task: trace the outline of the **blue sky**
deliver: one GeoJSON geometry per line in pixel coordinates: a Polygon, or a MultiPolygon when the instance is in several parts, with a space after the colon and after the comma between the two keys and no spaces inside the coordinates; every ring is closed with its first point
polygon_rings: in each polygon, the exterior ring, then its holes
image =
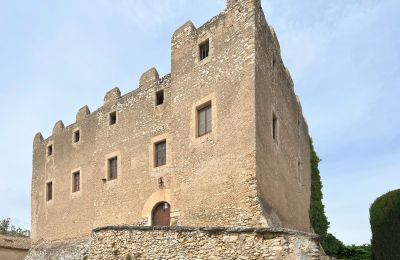
{"type": "MultiPolygon", "coordinates": [[[[50,134],[55,122],[61,119],[65,125],[73,123],[78,109],[87,104],[92,112],[101,105],[105,92],[117,85],[124,94],[136,88],[141,73],[154,65],[162,76],[170,72],[170,38],[175,29],[191,18],[197,28],[225,7],[225,0],[160,0],[156,1],[134,0],[63,1],[45,0],[39,1],[1,0],[0,7],[0,108],[2,114],[0,133],[0,179],[0,218],[11,217],[16,224],[26,228],[30,227],[30,191],[32,140],[36,132],[41,131],[46,139],[50,134]]],[[[318,153],[323,160],[320,167],[324,188],[324,201],[331,226],[330,231],[346,243],[367,243],[370,239],[368,208],[375,198],[388,191],[400,187],[400,64],[400,0],[304,0],[263,0],[263,7],[270,25],[274,27],[280,41],[284,62],[291,72],[318,153]]]]}

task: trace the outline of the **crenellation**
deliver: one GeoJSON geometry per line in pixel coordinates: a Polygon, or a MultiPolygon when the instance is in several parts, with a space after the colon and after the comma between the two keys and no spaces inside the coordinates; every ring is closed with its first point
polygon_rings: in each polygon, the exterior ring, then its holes
{"type": "Polygon", "coordinates": [[[140,78],[139,84],[139,88],[145,89],[151,86],[159,81],[159,74],[157,70],[153,67],[142,74],[140,78]]]}
{"type": "Polygon", "coordinates": [[[34,150],[36,146],[40,144],[44,141],[44,139],[41,133],[42,132],[39,132],[35,134],[33,145],[34,145],[34,150]]]}
{"type": "Polygon", "coordinates": [[[188,21],[176,30],[172,36],[171,41],[172,48],[180,48],[187,38],[191,39],[191,38],[195,33],[196,35],[196,28],[192,22],[191,20],[188,21]]]}
{"type": "Polygon", "coordinates": [[[58,120],[60,121],[57,121],[53,128],[52,135],[55,135],[61,133],[64,129],[65,128],[62,120],[58,120]]]}
{"type": "Polygon", "coordinates": [[[90,116],[90,111],[87,105],[83,106],[83,107],[79,109],[78,113],[76,115],[76,122],[80,122],[84,120],[89,114],[90,116]]]}
{"type": "Polygon", "coordinates": [[[118,87],[116,87],[107,92],[104,98],[104,104],[109,104],[114,102],[120,98],[121,97],[121,93],[118,87]]]}

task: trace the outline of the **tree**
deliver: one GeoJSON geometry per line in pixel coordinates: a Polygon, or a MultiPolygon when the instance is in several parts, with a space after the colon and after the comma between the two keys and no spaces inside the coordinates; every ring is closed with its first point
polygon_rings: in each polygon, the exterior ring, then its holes
{"type": "Polygon", "coordinates": [[[11,224],[11,219],[9,218],[4,219],[0,220],[0,234],[5,235],[17,236],[21,236],[26,237],[30,235],[30,231],[28,230],[23,230],[22,228],[16,227],[15,226],[11,224]]]}
{"type": "Polygon", "coordinates": [[[320,175],[319,167],[320,159],[315,151],[312,140],[310,137],[311,175],[311,193],[309,213],[310,222],[314,232],[320,236],[320,242],[326,254],[333,256],[339,256],[341,251],[344,251],[345,247],[344,244],[333,235],[327,232],[330,224],[325,213],[324,208],[325,208],[322,201],[323,197],[322,188],[323,187],[320,175]]]}

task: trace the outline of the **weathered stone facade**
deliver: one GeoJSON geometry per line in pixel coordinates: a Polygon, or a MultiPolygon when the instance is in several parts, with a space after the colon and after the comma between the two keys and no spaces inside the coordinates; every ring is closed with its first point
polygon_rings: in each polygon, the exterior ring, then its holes
{"type": "Polygon", "coordinates": [[[117,87],[106,93],[103,106],[91,113],[86,106],[78,111],[75,124],[65,127],[61,121],[57,122],[50,137],[44,140],[40,132],[35,136],[33,148],[32,203],[32,239],[34,244],[44,244],[71,239],[86,239],[95,228],[113,225],[151,226],[153,208],[160,202],[167,202],[171,207],[171,225],[199,227],[284,227],[310,232],[308,212],[310,196],[310,156],[307,125],[303,117],[300,104],[294,92],[291,77],[281,60],[278,40],[266,21],[259,0],[228,0],[226,9],[198,29],[188,21],[172,35],[171,73],[161,78],[155,68],[143,73],[137,89],[122,96],[117,87]],[[206,135],[198,136],[198,110],[205,104],[212,104],[212,131],[206,135]],[[155,143],[166,141],[166,165],[155,167],[155,143]],[[109,181],[108,159],[117,157],[118,178],[109,181]],[[200,60],[199,47],[204,41],[209,41],[209,56],[200,60]],[[73,192],[73,173],[80,172],[80,191],[73,192]],[[46,185],[52,182],[52,199],[46,201],[46,185]],[[156,106],[157,93],[164,90],[164,103],[156,106]],[[110,114],[115,112],[116,122],[110,126],[110,114]],[[78,130],[80,135],[78,143],[74,138],[78,130]]]}

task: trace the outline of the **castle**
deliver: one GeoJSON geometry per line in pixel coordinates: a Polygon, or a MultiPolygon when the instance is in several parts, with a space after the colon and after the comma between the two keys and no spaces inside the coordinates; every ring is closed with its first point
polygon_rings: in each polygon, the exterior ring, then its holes
{"type": "Polygon", "coordinates": [[[310,157],[308,128],[298,99],[295,94],[292,79],[281,59],[279,44],[273,29],[267,24],[259,0],[228,0],[226,9],[199,28],[188,22],[174,32],[171,42],[171,73],[161,78],[154,67],[141,75],[138,89],[124,95],[116,87],[105,94],[103,106],[91,113],[86,105],[77,112],[75,124],[65,127],[61,120],[54,125],[52,136],[45,139],[38,132],[33,141],[32,204],[32,244],[38,248],[68,241],[85,241],[92,236],[92,240],[89,244],[90,258],[101,258],[93,252],[96,244],[93,232],[107,231],[112,227],[131,226],[130,232],[139,232],[142,240],[146,231],[191,233],[191,228],[202,227],[198,232],[207,232],[216,227],[237,232],[264,229],[264,234],[269,227],[275,238],[287,229],[303,231],[295,234],[310,239],[315,251],[318,244],[312,236],[308,212],[310,200],[310,157]],[[180,231],[179,226],[190,229],[180,231]]]}

